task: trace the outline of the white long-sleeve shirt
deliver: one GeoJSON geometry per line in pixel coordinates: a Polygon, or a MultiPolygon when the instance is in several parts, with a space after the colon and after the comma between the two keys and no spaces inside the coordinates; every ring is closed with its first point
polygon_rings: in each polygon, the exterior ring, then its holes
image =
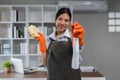
{"type": "MultiPolygon", "coordinates": [[[[56,41],[68,41],[68,38],[72,39],[72,37],[70,32],[67,28],[63,35],[62,34],[60,38],[56,38],[55,34],[57,33],[55,31],[50,35],[46,38],[46,47],[48,48],[49,45],[51,40],[52,39],[56,41]]],[[[80,64],[82,60],[82,59],[81,55],[79,56],[80,58],[80,64]]],[[[79,48],[81,49],[81,47],[79,48]]],[[[80,50],[80,51],[81,51],[82,50],[80,50]]]]}
{"type": "Polygon", "coordinates": [[[68,41],[68,38],[72,39],[71,38],[71,37],[70,33],[68,29],[66,29],[65,33],[61,36],[59,37],[61,38],[56,38],[55,34],[56,34],[55,30],[51,35],[48,36],[46,40],[46,45],[48,49],[48,45],[50,44],[51,39],[55,40],[56,41],[68,41]]]}

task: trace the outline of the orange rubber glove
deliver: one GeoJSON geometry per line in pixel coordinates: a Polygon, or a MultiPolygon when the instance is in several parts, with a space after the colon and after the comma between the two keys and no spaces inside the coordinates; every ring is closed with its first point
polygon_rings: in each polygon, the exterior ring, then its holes
{"type": "Polygon", "coordinates": [[[34,38],[39,42],[39,46],[41,53],[46,53],[46,42],[43,34],[39,32],[38,31],[39,36],[34,38]]]}
{"type": "Polygon", "coordinates": [[[71,29],[72,37],[79,38],[79,44],[81,47],[84,43],[84,34],[85,32],[83,26],[82,28],[82,24],[81,26],[78,22],[74,22],[74,23],[71,27],[71,29]]]}

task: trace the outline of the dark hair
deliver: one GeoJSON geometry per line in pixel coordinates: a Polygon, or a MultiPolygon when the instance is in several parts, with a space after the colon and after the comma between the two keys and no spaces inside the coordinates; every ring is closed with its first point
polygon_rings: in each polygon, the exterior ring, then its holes
{"type": "Polygon", "coordinates": [[[62,14],[67,13],[69,15],[70,19],[71,22],[71,12],[69,8],[65,7],[62,7],[64,8],[60,8],[57,12],[56,15],[55,20],[62,14]]]}

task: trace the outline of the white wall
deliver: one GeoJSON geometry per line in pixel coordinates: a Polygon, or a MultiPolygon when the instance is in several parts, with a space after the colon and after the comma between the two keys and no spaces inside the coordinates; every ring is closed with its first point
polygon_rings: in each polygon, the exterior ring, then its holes
{"type": "MultiPolygon", "coordinates": [[[[83,62],[82,65],[92,65],[98,68],[99,71],[105,76],[107,80],[119,80],[120,78],[119,76],[120,72],[120,68],[119,70],[120,64],[120,57],[119,59],[120,53],[120,33],[112,33],[108,32],[108,28],[107,21],[108,15],[107,13],[103,13],[95,14],[94,13],[88,14],[77,13],[75,14],[74,15],[74,21],[79,21],[85,28],[86,33],[85,36],[85,44],[84,49],[82,53],[83,58],[83,62]]],[[[119,6],[120,1],[118,0],[109,0],[109,11],[119,11],[120,13],[120,4],[119,6]]]]}
{"type": "Polygon", "coordinates": [[[101,13],[97,14],[78,14],[74,15],[74,19],[76,19],[73,21],[78,21],[84,26],[86,34],[85,32],[85,44],[84,49],[82,53],[83,60],[82,65],[91,65],[96,67],[107,79],[108,80],[119,80],[120,78],[119,79],[120,70],[119,68],[120,64],[119,60],[120,60],[119,58],[120,54],[118,53],[120,53],[119,49],[120,45],[120,35],[119,35],[120,33],[112,33],[108,32],[107,19],[107,13],[101,13]]]}

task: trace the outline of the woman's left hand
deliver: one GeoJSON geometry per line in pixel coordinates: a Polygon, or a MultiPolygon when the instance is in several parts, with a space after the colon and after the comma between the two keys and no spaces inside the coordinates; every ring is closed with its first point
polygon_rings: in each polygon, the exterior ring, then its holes
{"type": "Polygon", "coordinates": [[[71,27],[71,29],[72,37],[79,38],[79,44],[82,45],[84,44],[84,34],[85,32],[83,26],[81,25],[77,22],[75,22],[71,27]]]}

